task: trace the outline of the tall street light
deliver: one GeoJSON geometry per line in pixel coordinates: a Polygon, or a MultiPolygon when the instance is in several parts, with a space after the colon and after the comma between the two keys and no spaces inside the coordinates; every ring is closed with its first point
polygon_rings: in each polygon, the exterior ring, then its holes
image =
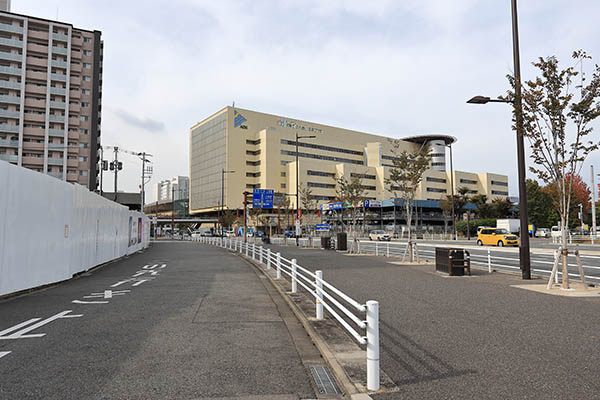
{"type": "MultiPolygon", "coordinates": [[[[297,131],[296,136],[295,144],[296,152],[295,151],[296,157],[296,209],[297,207],[296,214],[296,219],[300,220],[300,215],[299,192],[299,169],[298,162],[299,164],[298,156],[298,152],[299,140],[304,138],[309,139],[316,138],[316,136],[314,135],[299,136],[297,131]]],[[[296,245],[299,246],[299,241],[298,234],[296,234],[296,245]]]]}
{"type": "Polygon", "coordinates": [[[454,231],[453,239],[457,241],[457,233],[455,216],[454,193],[454,183],[453,178],[454,180],[453,167],[453,166],[452,143],[444,145],[449,148],[450,158],[450,169],[451,174],[450,178],[451,182],[451,201],[452,213],[453,233],[454,231]]]}
{"type": "Polygon", "coordinates": [[[224,214],[224,178],[225,174],[232,173],[236,172],[234,171],[227,171],[223,169],[222,168],[222,172],[221,193],[221,204],[219,216],[221,236],[223,233],[223,219],[222,221],[224,214]]]}
{"type": "Polygon", "coordinates": [[[508,100],[494,99],[483,96],[476,96],[466,102],[470,104],[485,104],[489,102],[500,102],[513,103],[516,113],[517,148],[518,166],[519,192],[520,232],[520,244],[519,249],[520,265],[523,279],[531,279],[530,251],[529,242],[527,213],[527,202],[525,176],[524,133],[522,109],[521,81],[519,47],[517,9],[517,4],[516,0],[511,1],[512,20],[513,52],[515,87],[515,96],[514,103],[508,100]]]}

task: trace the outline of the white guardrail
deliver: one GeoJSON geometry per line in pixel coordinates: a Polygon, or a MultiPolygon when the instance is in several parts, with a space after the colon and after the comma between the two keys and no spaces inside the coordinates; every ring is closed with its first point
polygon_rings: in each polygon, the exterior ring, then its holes
{"type": "MultiPolygon", "coordinates": [[[[518,253],[513,251],[481,247],[475,248],[468,246],[470,252],[471,264],[472,268],[486,269],[491,273],[493,269],[516,270],[520,270],[519,265],[507,265],[506,261],[519,262],[518,253]],[[508,257],[504,255],[514,254],[514,257],[508,257]]],[[[406,247],[406,243],[373,241],[357,241],[357,254],[373,254],[378,256],[397,257],[403,257],[406,247]]],[[[541,276],[549,276],[551,272],[551,267],[554,262],[554,252],[548,252],[544,253],[538,252],[531,252],[531,262],[532,266],[545,264],[551,266],[548,270],[537,268],[532,268],[532,273],[541,276]]],[[[426,244],[418,242],[418,254],[420,258],[426,259],[435,260],[435,247],[457,248],[461,248],[461,246],[426,244]]],[[[586,273],[584,277],[600,281],[600,266],[588,265],[583,265],[583,268],[597,273],[595,277],[593,274],[586,273]]],[[[591,259],[600,260],[600,256],[580,255],[581,259],[591,259]]],[[[569,276],[580,277],[579,273],[569,273],[569,276]]],[[[569,262],[570,266],[576,267],[578,264],[569,262]]]]}
{"type": "MultiPolygon", "coordinates": [[[[366,346],[367,370],[367,389],[372,391],[380,389],[379,338],[379,305],[377,301],[369,300],[364,305],[353,299],[323,279],[323,275],[321,270],[313,272],[297,264],[296,259],[289,260],[281,256],[280,252],[274,253],[269,249],[255,243],[244,242],[239,238],[203,237],[194,237],[194,241],[221,247],[237,252],[265,265],[267,272],[275,267],[277,280],[287,276],[291,282],[291,293],[297,293],[299,285],[315,298],[316,312],[316,319],[323,319],[324,308],[352,335],[357,342],[366,346]],[[356,315],[356,312],[365,314],[365,321],[356,315]],[[365,332],[364,336],[359,333],[352,323],[365,332]],[[345,307],[344,302],[352,307],[345,307]]],[[[303,242],[308,245],[307,238],[303,242]]]]}

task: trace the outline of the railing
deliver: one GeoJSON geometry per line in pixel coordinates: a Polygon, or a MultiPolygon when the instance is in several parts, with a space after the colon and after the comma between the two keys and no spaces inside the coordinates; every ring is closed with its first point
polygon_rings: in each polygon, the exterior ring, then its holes
{"type": "MultiPolygon", "coordinates": [[[[507,262],[519,263],[518,252],[497,248],[474,247],[468,246],[471,254],[471,267],[481,269],[487,269],[490,273],[494,270],[505,270],[520,271],[519,265],[509,265],[507,262]],[[515,257],[510,257],[511,253],[515,257]]],[[[373,254],[378,256],[395,257],[403,257],[406,250],[406,243],[398,242],[359,241],[356,250],[357,254],[373,254]]],[[[530,252],[532,268],[532,274],[545,277],[549,276],[552,270],[539,268],[541,265],[552,265],[554,254],[550,252],[530,252]],[[534,268],[537,264],[538,268],[534,268]]],[[[435,260],[435,247],[465,247],[460,245],[452,246],[447,244],[441,245],[418,243],[416,256],[426,260],[435,260]]],[[[587,270],[585,277],[600,282],[600,266],[592,265],[583,265],[583,268],[587,270]]],[[[580,258],[590,260],[600,260],[600,256],[586,255],[580,255],[580,258]]],[[[568,273],[569,276],[580,278],[580,274],[576,273],[568,273]]],[[[570,262],[570,265],[576,266],[578,264],[570,262]]],[[[558,274],[562,274],[559,270],[558,274]]]]}
{"type": "Polygon", "coordinates": [[[267,272],[274,268],[278,280],[287,275],[291,283],[291,293],[298,293],[298,284],[315,298],[315,314],[317,319],[323,319],[324,308],[328,311],[357,342],[366,346],[367,370],[367,390],[378,390],[380,386],[379,351],[379,302],[371,300],[362,305],[323,279],[323,273],[319,270],[312,272],[298,264],[296,259],[287,259],[281,256],[280,252],[275,253],[269,248],[237,238],[209,237],[194,237],[194,241],[221,247],[242,254],[261,264],[265,265],[267,272]],[[365,336],[361,335],[352,324],[365,331],[365,336]],[[362,320],[356,313],[365,313],[366,319],[362,320]],[[346,305],[351,306],[350,310],[346,305]]]}

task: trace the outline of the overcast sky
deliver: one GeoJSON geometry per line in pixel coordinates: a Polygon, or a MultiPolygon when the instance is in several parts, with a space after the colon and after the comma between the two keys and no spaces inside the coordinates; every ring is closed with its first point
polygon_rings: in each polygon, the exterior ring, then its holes
{"type": "MultiPolygon", "coordinates": [[[[68,22],[79,28],[102,31],[104,53],[102,143],[154,154],[154,174],[150,184],[179,175],[189,175],[189,127],[235,100],[238,107],[393,137],[435,132],[453,135],[459,139],[454,148],[454,169],[473,172],[492,172],[509,175],[510,195],[517,195],[515,134],[511,131],[511,108],[504,104],[468,105],[464,102],[477,93],[494,97],[507,91],[506,75],[513,71],[510,0],[351,0],[209,1],[195,0],[145,1],[103,0],[12,0],[12,12],[68,22]]],[[[530,0],[519,2],[519,21],[523,80],[534,78],[536,72],[529,64],[539,56],[555,55],[566,65],[573,50],[583,48],[600,60],[599,30],[600,0],[530,0]]],[[[133,156],[123,155],[125,169],[119,176],[119,190],[138,191],[141,163],[133,156]]],[[[600,169],[600,156],[596,153],[585,166],[582,177],[589,183],[589,163],[600,169]]],[[[105,174],[105,190],[112,191],[113,179],[105,174]]],[[[147,199],[152,200],[151,186],[147,199]]]]}

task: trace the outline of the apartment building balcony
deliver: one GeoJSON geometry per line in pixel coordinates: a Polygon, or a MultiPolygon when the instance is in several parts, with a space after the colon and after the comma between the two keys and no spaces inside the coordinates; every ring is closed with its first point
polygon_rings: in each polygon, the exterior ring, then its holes
{"type": "Polygon", "coordinates": [[[39,31],[33,30],[29,30],[27,35],[29,39],[30,38],[38,39],[48,41],[48,32],[39,31]]]}
{"type": "Polygon", "coordinates": [[[10,75],[21,76],[22,72],[21,68],[11,67],[4,66],[0,66],[0,73],[3,74],[10,75]]]}
{"type": "Polygon", "coordinates": [[[22,62],[22,55],[17,53],[12,53],[8,52],[0,51],[0,60],[22,62]]]}
{"type": "Polygon", "coordinates": [[[0,147],[11,148],[18,148],[19,146],[19,142],[15,140],[3,139],[0,138],[0,147]]]}
{"type": "MultiPolygon", "coordinates": [[[[26,93],[37,94],[46,94],[46,86],[41,86],[29,84],[25,84],[25,91],[26,93]]],[[[8,82],[11,83],[13,82],[8,82]]]]}
{"type": "Polygon", "coordinates": [[[65,121],[65,116],[61,115],[56,115],[52,114],[50,115],[49,116],[49,121],[51,122],[64,123],[65,121]]]}
{"type": "Polygon", "coordinates": [[[17,96],[5,95],[0,95],[0,103],[19,104],[20,104],[21,98],[17,96]]]}
{"type": "Polygon", "coordinates": [[[76,72],[81,72],[82,70],[82,66],[79,62],[79,64],[72,63],[71,66],[71,71],[76,72]]]}
{"type": "Polygon", "coordinates": [[[0,31],[6,32],[23,34],[24,30],[24,28],[20,26],[2,23],[0,23],[0,31]]]}
{"type": "Polygon", "coordinates": [[[0,124],[0,132],[11,133],[18,133],[19,131],[19,125],[0,124]]]}
{"type": "Polygon", "coordinates": [[[66,69],[68,65],[67,62],[58,60],[51,60],[51,66],[60,68],[64,68],[66,69]]]}
{"type": "Polygon", "coordinates": [[[49,129],[48,131],[48,135],[52,137],[57,137],[64,138],[65,134],[65,133],[64,129],[49,129]]]}
{"type": "Polygon", "coordinates": [[[53,94],[57,95],[61,95],[65,96],[66,94],[66,90],[65,88],[51,87],[50,89],[50,93],[53,94]]]}
{"type": "Polygon", "coordinates": [[[65,110],[66,106],[66,104],[65,102],[55,101],[50,101],[50,107],[53,108],[58,109],[65,110]]]}
{"type": "Polygon", "coordinates": [[[67,42],[68,42],[68,35],[57,33],[53,33],[52,36],[53,39],[56,40],[67,42]]]}
{"type": "Polygon", "coordinates": [[[42,150],[43,152],[45,145],[44,143],[33,142],[29,142],[23,141],[23,151],[34,150],[38,151],[42,150]]]}
{"type": "Polygon", "coordinates": [[[67,75],[59,74],[55,73],[51,73],[51,79],[54,80],[64,82],[68,81],[67,80],[67,75]]]}
{"type": "Polygon", "coordinates": [[[24,103],[26,107],[45,108],[46,106],[46,101],[44,100],[40,100],[36,99],[26,98],[24,103]]]}
{"type": "Polygon", "coordinates": [[[64,159],[62,158],[48,158],[48,165],[62,166],[64,162],[64,159]]]}
{"type": "Polygon", "coordinates": [[[69,103],[69,110],[70,112],[79,113],[81,109],[81,108],[80,104],[71,103],[70,105],[69,103]]]}
{"type": "Polygon", "coordinates": [[[71,42],[72,46],[76,46],[80,47],[83,46],[83,38],[81,37],[72,37],[72,38],[71,42]]]}
{"type": "Polygon", "coordinates": [[[34,79],[44,81],[48,80],[47,79],[47,74],[46,72],[32,71],[26,71],[26,78],[29,79],[34,79]]]}
{"type": "Polygon", "coordinates": [[[3,38],[0,38],[0,45],[4,45],[9,47],[22,48],[23,46],[23,41],[19,40],[3,38]]]}
{"type": "Polygon", "coordinates": [[[68,53],[68,49],[66,48],[59,47],[53,46],[52,49],[52,53],[54,54],[67,55],[68,53]]]}
{"type": "Polygon", "coordinates": [[[69,131],[68,134],[68,139],[77,140],[79,140],[80,136],[79,132],[75,131],[69,131]]]}
{"type": "Polygon", "coordinates": [[[24,157],[23,156],[22,161],[23,166],[28,167],[38,167],[43,166],[44,162],[44,157],[24,157]]]}
{"type": "MultiPolygon", "coordinates": [[[[46,59],[34,57],[27,57],[26,61],[27,65],[29,65],[47,68],[48,64],[48,60],[46,59]]],[[[19,61],[21,60],[16,60],[19,61]]]]}
{"type": "Polygon", "coordinates": [[[72,59],[81,60],[82,56],[82,51],[76,51],[72,50],[71,55],[71,57],[72,59]]]}
{"type": "Polygon", "coordinates": [[[76,90],[70,90],[69,93],[69,97],[72,98],[76,99],[80,99],[81,95],[81,92],[79,90],[75,91],[76,90]]]}
{"type": "Polygon", "coordinates": [[[68,119],[69,126],[79,126],[81,121],[80,120],[78,117],[73,117],[68,119]]]}
{"type": "Polygon", "coordinates": [[[67,162],[67,167],[79,167],[79,163],[78,159],[68,159],[67,162]]]}
{"type": "Polygon", "coordinates": [[[45,114],[31,113],[24,113],[24,122],[34,122],[44,124],[45,122],[45,114]]]}
{"type": "Polygon", "coordinates": [[[81,78],[79,77],[72,76],[70,80],[70,84],[73,85],[77,86],[81,85],[81,78]]]}
{"type": "Polygon", "coordinates": [[[40,137],[42,137],[42,139],[45,135],[45,130],[44,128],[24,127],[24,129],[23,131],[24,135],[40,137]]]}
{"type": "Polygon", "coordinates": [[[16,111],[12,111],[1,109],[0,110],[0,117],[10,118],[19,119],[20,117],[20,112],[16,111]]]}
{"type": "Polygon", "coordinates": [[[4,153],[0,153],[0,160],[7,161],[5,162],[17,163],[18,161],[18,156],[16,155],[9,155],[4,153]]]}
{"type": "Polygon", "coordinates": [[[21,83],[17,82],[6,81],[4,80],[0,80],[0,88],[8,89],[19,90],[21,89],[21,83]]]}
{"type": "Polygon", "coordinates": [[[29,53],[31,52],[35,52],[43,54],[48,54],[48,46],[46,45],[42,45],[34,43],[29,42],[27,45],[27,52],[29,53]]]}

